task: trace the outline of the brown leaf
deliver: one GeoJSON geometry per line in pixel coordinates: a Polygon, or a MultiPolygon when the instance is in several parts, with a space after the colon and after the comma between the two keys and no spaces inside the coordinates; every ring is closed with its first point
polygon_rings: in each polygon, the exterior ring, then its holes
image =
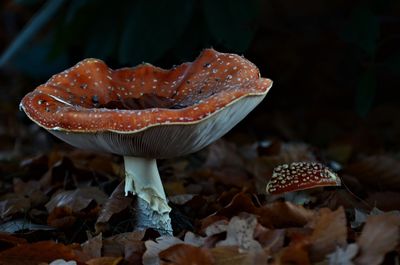
{"type": "Polygon", "coordinates": [[[174,264],[175,265],[194,265],[199,264],[210,265],[215,264],[209,250],[191,245],[185,244],[176,244],[164,250],[159,253],[160,263],[162,265],[174,264]]]}
{"type": "Polygon", "coordinates": [[[399,244],[399,238],[400,216],[386,213],[381,215],[373,216],[368,217],[367,221],[357,242],[360,248],[360,255],[355,259],[355,264],[360,265],[374,265],[381,264],[386,254],[387,253],[394,250],[397,244],[399,244]]]}
{"type": "Polygon", "coordinates": [[[9,248],[26,243],[28,242],[25,239],[16,237],[10,234],[6,233],[0,232],[0,251],[2,251],[8,248],[9,248]]]}
{"type": "Polygon", "coordinates": [[[0,253],[0,265],[36,265],[42,262],[46,262],[49,263],[54,260],[58,259],[71,260],[78,260],[72,249],[62,244],[56,243],[52,241],[42,241],[36,243],[19,245],[4,251],[0,253]]]}
{"type": "Polygon", "coordinates": [[[210,249],[210,251],[214,260],[214,264],[217,265],[268,265],[268,253],[263,251],[259,252],[239,252],[238,247],[227,246],[222,247],[218,247],[210,249]]]}
{"type": "Polygon", "coordinates": [[[124,257],[124,260],[132,264],[141,264],[142,256],[145,251],[144,243],[142,240],[144,236],[146,231],[132,231],[134,232],[121,233],[111,237],[103,239],[103,247],[102,252],[103,256],[121,257],[120,256],[124,257]]]}
{"type": "Polygon", "coordinates": [[[312,262],[320,261],[324,259],[326,255],[334,251],[338,247],[344,247],[347,242],[347,235],[346,218],[345,213],[343,207],[341,207],[335,211],[331,211],[331,210],[327,208],[323,208],[319,210],[316,216],[309,225],[310,227],[314,228],[313,232],[310,238],[311,243],[310,248],[310,258],[312,262]]]}
{"type": "Polygon", "coordinates": [[[26,212],[31,208],[31,204],[30,200],[22,195],[14,193],[10,193],[0,197],[0,216],[1,220],[6,220],[16,215],[25,213],[26,212]]]}
{"type": "Polygon", "coordinates": [[[329,265],[354,265],[353,261],[352,261],[357,254],[359,249],[358,245],[355,243],[353,243],[346,246],[348,247],[342,248],[337,247],[336,251],[328,255],[329,265]]]}
{"type": "Polygon", "coordinates": [[[254,232],[254,238],[261,244],[264,249],[268,249],[272,252],[276,252],[281,249],[284,245],[285,235],[285,230],[283,229],[275,229],[271,230],[264,227],[260,224],[258,224],[254,232]]]}
{"type": "Polygon", "coordinates": [[[294,227],[292,226],[299,227],[303,226],[307,223],[313,218],[315,214],[314,211],[306,209],[302,206],[296,205],[290,202],[286,202],[276,201],[278,202],[269,203],[260,208],[257,212],[259,216],[259,222],[264,226],[268,228],[277,228],[294,227]]]}
{"type": "Polygon", "coordinates": [[[125,196],[124,187],[125,183],[123,180],[116,188],[111,195],[102,208],[98,217],[95,225],[96,233],[108,231],[108,227],[107,223],[109,222],[113,215],[117,214],[128,208],[132,202],[134,198],[125,196]]]}
{"type": "Polygon", "coordinates": [[[101,257],[97,258],[91,259],[87,261],[86,260],[86,264],[89,265],[117,265],[122,263],[123,259],[122,257],[101,257]]]}
{"type": "Polygon", "coordinates": [[[86,255],[91,258],[96,258],[101,257],[103,244],[102,239],[102,235],[100,232],[100,234],[92,238],[91,238],[82,244],[81,243],[82,252],[86,255]]]}
{"type": "Polygon", "coordinates": [[[360,182],[371,187],[372,189],[377,190],[377,189],[384,190],[400,190],[400,161],[388,155],[381,155],[379,156],[371,156],[363,158],[345,168],[345,172],[358,178],[360,182]]]}
{"type": "Polygon", "coordinates": [[[54,195],[51,199],[46,205],[47,210],[51,213],[55,208],[65,208],[70,210],[75,213],[83,210],[88,207],[90,203],[95,202],[100,205],[104,204],[107,200],[107,195],[98,188],[96,187],[90,187],[86,188],[79,188],[75,190],[69,191],[63,191],[54,195]]]}
{"type": "Polygon", "coordinates": [[[310,261],[308,254],[308,244],[306,241],[302,241],[304,242],[301,242],[290,245],[282,250],[275,258],[274,262],[271,264],[276,265],[285,265],[289,264],[294,265],[307,265],[311,264],[310,261]]]}

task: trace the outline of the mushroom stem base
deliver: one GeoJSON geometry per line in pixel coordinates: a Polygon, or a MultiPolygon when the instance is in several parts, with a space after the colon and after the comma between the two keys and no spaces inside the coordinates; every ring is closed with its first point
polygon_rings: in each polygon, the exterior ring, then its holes
{"type": "Polygon", "coordinates": [[[124,158],[126,179],[125,180],[125,194],[128,195],[130,191],[133,195],[137,195],[136,211],[136,226],[143,228],[146,227],[151,227],[163,234],[172,234],[171,220],[169,216],[171,209],[168,205],[166,197],[156,163],[155,159],[140,158],[125,156],[124,158]]]}

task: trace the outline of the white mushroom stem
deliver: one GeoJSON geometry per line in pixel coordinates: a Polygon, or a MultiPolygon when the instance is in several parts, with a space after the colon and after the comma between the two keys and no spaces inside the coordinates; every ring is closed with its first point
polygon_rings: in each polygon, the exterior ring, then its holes
{"type": "Polygon", "coordinates": [[[138,226],[153,227],[161,233],[164,234],[170,234],[172,231],[171,224],[171,220],[169,216],[171,209],[168,205],[167,200],[160,177],[155,159],[142,158],[136,157],[124,156],[125,170],[125,193],[127,196],[130,192],[138,197],[137,210],[138,214],[137,219],[138,226]]]}

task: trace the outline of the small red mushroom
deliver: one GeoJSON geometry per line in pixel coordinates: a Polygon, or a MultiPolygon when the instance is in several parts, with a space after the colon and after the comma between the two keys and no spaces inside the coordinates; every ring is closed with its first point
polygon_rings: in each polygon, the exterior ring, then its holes
{"type": "Polygon", "coordinates": [[[136,67],[113,70],[100,60],[94,59],[86,59],[67,70],[54,76],[47,82],[26,95],[21,102],[21,108],[31,120],[66,142],[76,147],[112,153],[124,156],[126,176],[125,181],[125,193],[130,192],[138,196],[143,215],[147,216],[150,223],[147,227],[152,227],[163,233],[170,233],[171,227],[169,215],[170,211],[156,164],[156,158],[171,158],[192,153],[201,149],[218,139],[232,128],[263,100],[272,85],[272,80],[261,78],[258,68],[249,61],[239,55],[219,53],[212,49],[205,49],[194,62],[185,63],[170,70],[166,70],[147,64],[143,64],[136,67]]]}
{"type": "Polygon", "coordinates": [[[269,194],[279,194],[318,187],[335,186],[340,186],[341,182],[340,178],[326,166],[320,163],[312,162],[295,162],[290,164],[285,164],[277,166],[274,170],[271,178],[266,187],[266,192],[269,194]]]}

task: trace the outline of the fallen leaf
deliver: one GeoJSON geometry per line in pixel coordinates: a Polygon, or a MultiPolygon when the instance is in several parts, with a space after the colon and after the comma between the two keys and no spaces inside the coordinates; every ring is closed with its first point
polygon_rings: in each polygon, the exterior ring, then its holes
{"type": "Polygon", "coordinates": [[[0,197],[0,219],[4,221],[9,219],[19,214],[23,214],[25,213],[31,208],[31,204],[30,200],[22,195],[14,193],[10,193],[0,197]]]}
{"type": "Polygon", "coordinates": [[[217,265],[268,265],[268,258],[269,257],[268,253],[263,251],[259,252],[239,252],[238,247],[226,246],[222,247],[211,248],[210,251],[214,260],[214,264],[217,265]]]}
{"type": "Polygon", "coordinates": [[[307,241],[303,241],[298,243],[292,244],[287,247],[283,248],[274,258],[273,262],[271,263],[274,265],[285,265],[289,264],[294,265],[307,265],[311,264],[310,261],[308,253],[308,249],[309,245],[307,241]]]}
{"type": "Polygon", "coordinates": [[[102,235],[101,233],[96,236],[92,238],[91,238],[82,244],[81,243],[82,252],[86,255],[91,258],[96,258],[101,257],[103,244],[102,239],[102,235]]]}
{"type": "Polygon", "coordinates": [[[100,212],[95,225],[96,233],[104,232],[109,229],[108,223],[113,216],[114,215],[119,213],[126,209],[132,204],[133,198],[125,196],[124,186],[126,182],[122,181],[115,189],[111,195],[102,208],[100,212]]]}
{"type": "Polygon", "coordinates": [[[73,212],[78,212],[83,210],[88,207],[90,203],[95,202],[100,205],[104,204],[107,200],[107,195],[98,188],[96,187],[90,187],[86,188],[79,188],[74,190],[68,191],[63,191],[54,195],[46,205],[47,210],[51,213],[55,208],[64,208],[69,209],[73,212]]]}
{"type": "Polygon", "coordinates": [[[314,217],[315,213],[314,211],[307,209],[302,206],[293,204],[294,203],[277,201],[277,202],[268,203],[260,208],[257,212],[259,222],[264,226],[268,228],[275,228],[296,227],[300,227],[306,224],[314,217]]]}
{"type": "Polygon", "coordinates": [[[51,265],[77,265],[77,262],[75,261],[67,261],[63,259],[59,259],[55,260],[48,264],[51,265]]]}
{"type": "Polygon", "coordinates": [[[195,265],[199,264],[210,265],[215,264],[209,250],[191,245],[187,244],[176,244],[164,250],[159,253],[160,263],[162,265],[174,264],[175,265],[195,265]]]}
{"type": "MultiPolygon", "coordinates": [[[[122,257],[101,257],[97,258],[94,258],[85,262],[88,265],[117,265],[122,263],[123,259],[122,257]]],[[[135,264],[134,262],[133,264],[135,264]]]]}
{"type": "Polygon", "coordinates": [[[283,229],[271,229],[273,230],[264,227],[260,224],[258,224],[254,232],[254,238],[261,244],[264,249],[268,249],[271,252],[276,252],[281,249],[284,245],[285,237],[285,230],[283,229]]]}
{"type": "Polygon", "coordinates": [[[329,265],[354,265],[353,261],[352,261],[357,254],[359,249],[358,245],[355,243],[351,244],[350,244],[343,248],[337,247],[335,251],[335,252],[332,253],[328,255],[327,254],[329,265]]]}
{"type": "Polygon", "coordinates": [[[351,164],[345,168],[345,172],[358,178],[360,182],[374,190],[383,190],[387,191],[389,190],[394,191],[400,189],[400,161],[388,155],[380,155],[378,156],[370,156],[362,158],[356,162],[351,164]]]}
{"type": "Polygon", "coordinates": [[[2,251],[8,248],[27,243],[27,242],[25,239],[16,237],[10,234],[0,232],[0,251],[2,251]]]}
{"type": "Polygon", "coordinates": [[[140,264],[141,260],[142,260],[142,256],[145,251],[145,246],[142,240],[145,235],[146,231],[137,231],[122,233],[106,238],[105,237],[102,241],[103,246],[102,251],[102,255],[104,256],[119,257],[123,257],[125,261],[131,264],[140,264]]]}
{"type": "Polygon", "coordinates": [[[311,242],[309,251],[310,255],[310,261],[315,262],[322,261],[326,255],[334,251],[338,247],[342,247],[346,245],[347,241],[347,235],[346,218],[345,213],[343,207],[339,207],[336,211],[332,211],[327,208],[323,208],[319,210],[316,216],[309,225],[311,227],[314,229],[312,233],[310,238],[310,242],[311,242]]]}
{"type": "Polygon", "coordinates": [[[72,249],[62,244],[56,243],[52,241],[42,241],[37,243],[19,245],[1,252],[0,253],[0,264],[9,265],[36,265],[42,262],[51,262],[57,259],[72,260],[76,260],[76,256],[72,249]]]}
{"type": "Polygon", "coordinates": [[[254,239],[254,231],[257,225],[257,218],[253,215],[247,214],[243,214],[239,216],[234,216],[230,221],[227,227],[227,234],[226,239],[217,243],[216,246],[236,246],[239,248],[239,252],[248,251],[253,251],[257,252],[262,250],[262,247],[260,243],[254,239]]]}
{"type": "Polygon", "coordinates": [[[394,250],[399,241],[400,229],[399,231],[400,223],[400,216],[386,213],[374,216],[369,216],[367,220],[360,236],[356,241],[360,248],[360,255],[356,258],[354,263],[358,265],[374,265],[381,264],[386,254],[387,253],[394,250]]]}

